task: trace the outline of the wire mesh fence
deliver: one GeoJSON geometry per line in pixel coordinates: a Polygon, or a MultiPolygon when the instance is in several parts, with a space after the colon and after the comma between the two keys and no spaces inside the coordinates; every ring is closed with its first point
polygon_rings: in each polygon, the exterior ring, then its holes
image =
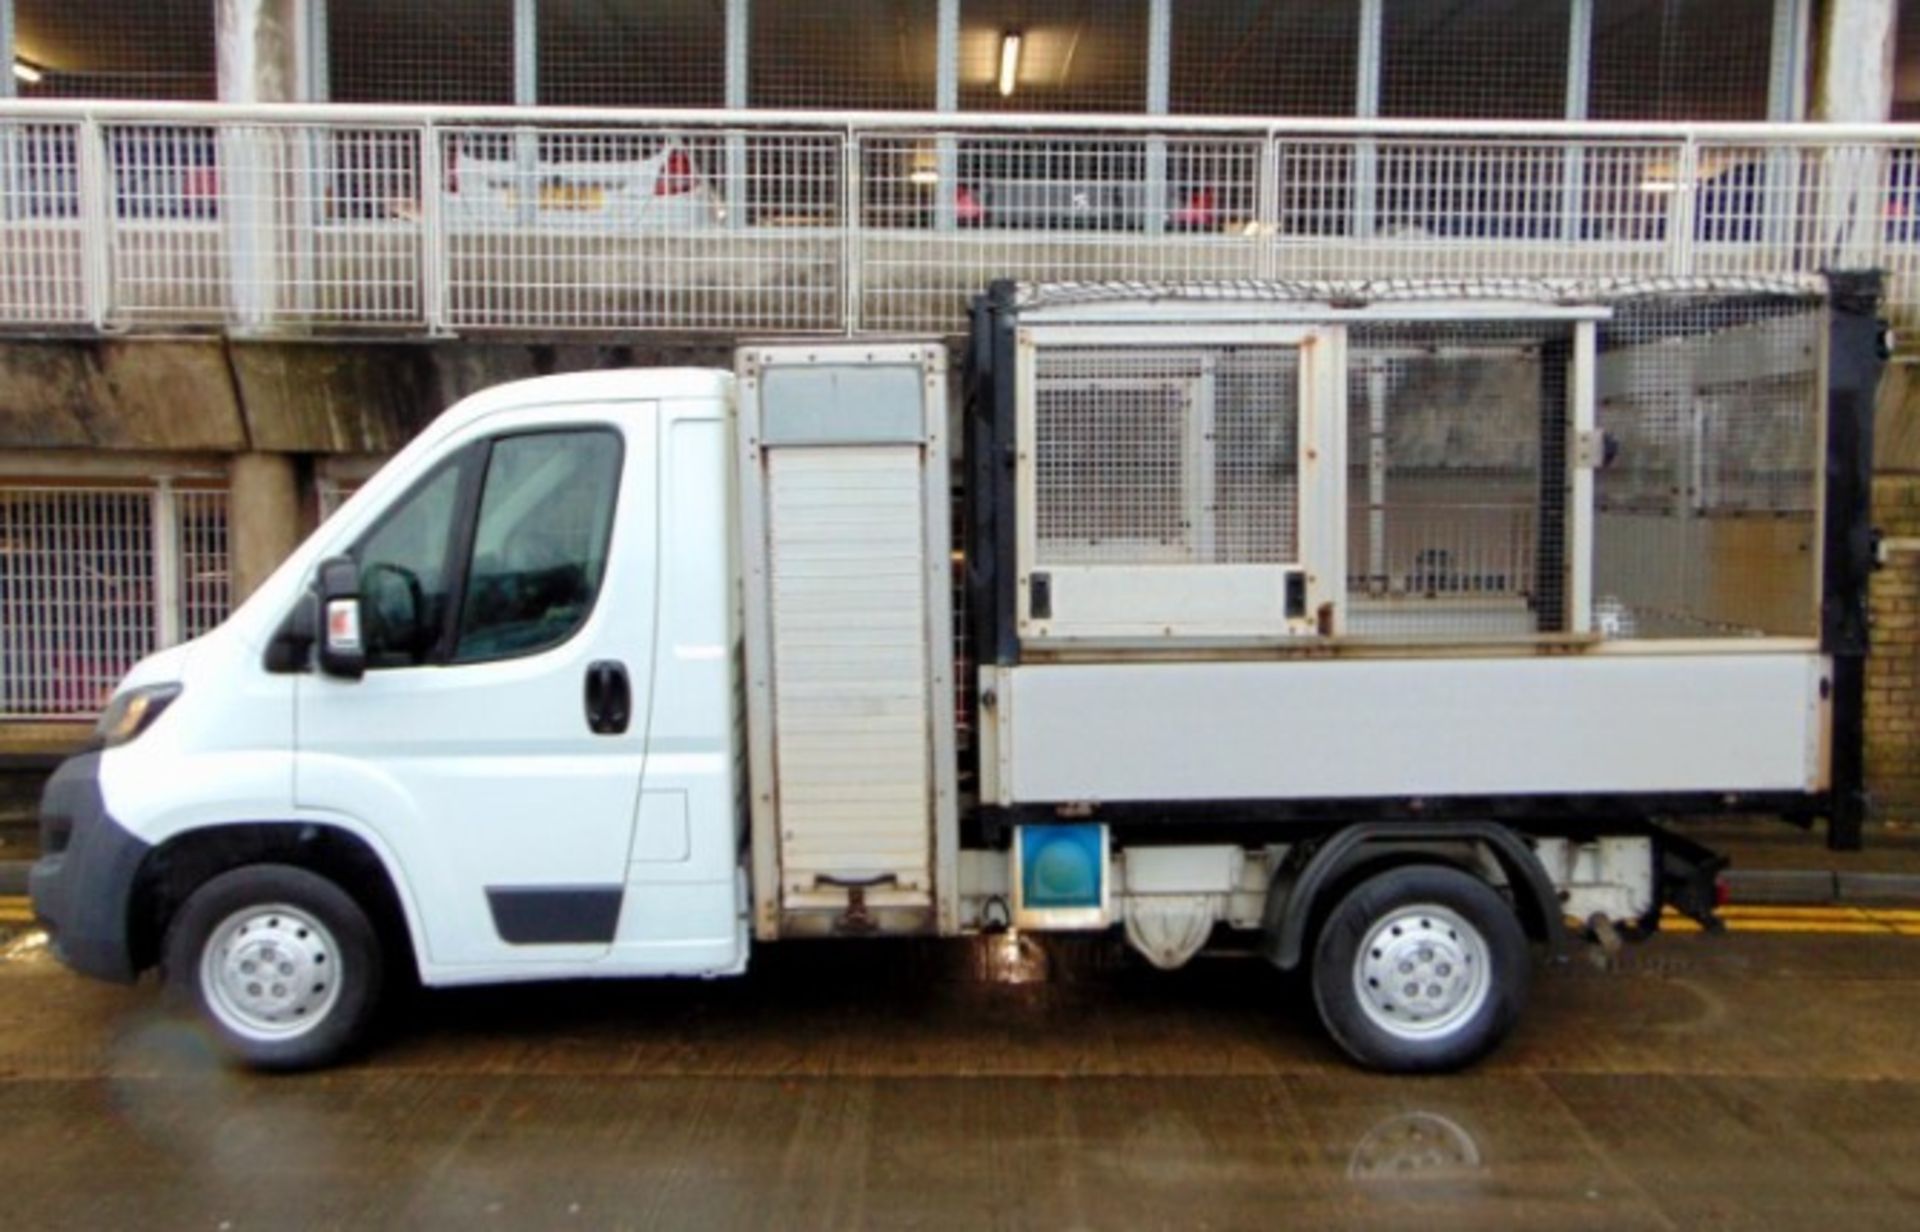
{"type": "Polygon", "coordinates": [[[369,103],[510,104],[515,101],[515,0],[411,0],[399,5],[386,0],[326,0],[328,97],[336,102],[369,103]]]}
{"type": "Polygon", "coordinates": [[[215,5],[207,0],[90,0],[82,5],[63,0],[10,0],[14,18],[13,89],[23,98],[210,100],[216,97],[215,5]]]}
{"type": "Polygon", "coordinates": [[[843,138],[836,134],[581,130],[454,129],[441,132],[440,162],[448,171],[440,211],[446,320],[455,328],[832,330],[843,321],[847,238],[844,217],[843,138]]]}
{"type": "Polygon", "coordinates": [[[932,110],[937,104],[937,0],[842,0],[834,5],[832,20],[824,20],[817,0],[754,0],[750,7],[748,103],[755,108],[820,108],[873,110],[932,110]]]}
{"type": "Polygon", "coordinates": [[[1384,6],[1381,39],[1380,111],[1382,115],[1505,118],[1559,118],[1566,114],[1571,0],[1500,0],[1464,5],[1454,0],[1396,0],[1384,6]]]}
{"type": "Polygon", "coordinates": [[[1248,3],[1244,0],[1182,0],[1172,6],[1170,37],[1169,108],[1173,114],[1348,116],[1355,114],[1361,7],[1350,0],[1307,0],[1303,3],[1248,3]]]}
{"type": "Polygon", "coordinates": [[[1671,120],[1761,120],[1768,117],[1774,0],[1593,0],[1594,11],[1588,116],[1594,119],[1671,120]]]}
{"type": "Polygon", "coordinates": [[[182,123],[121,117],[0,123],[0,327],[403,330],[958,332],[968,299],[995,278],[1053,281],[1782,275],[1874,266],[1887,272],[1897,325],[1920,307],[1920,143],[1906,137],[1829,142],[1783,130],[1751,139],[1406,135],[1243,129],[1112,132],[1090,127],[1054,131],[876,124],[817,130],[725,123],[549,125],[351,121],[182,123]]]}
{"type": "MultiPolygon", "coordinates": [[[[1381,7],[1378,55],[1371,55],[1360,0],[1178,0],[1169,9],[1166,103],[1172,112],[1273,116],[1352,116],[1370,105],[1386,116],[1535,118],[1582,114],[1611,119],[1761,119],[1769,116],[1776,35],[1805,36],[1775,22],[1775,0],[1594,0],[1588,37],[1575,39],[1573,0],[1396,0],[1381,7]],[[1590,49],[1582,66],[1569,59],[1581,47],[1590,49]]],[[[729,101],[729,73],[741,73],[736,101],[755,107],[933,109],[941,70],[936,0],[847,0],[828,11],[802,0],[752,0],[732,11],[745,27],[729,40],[729,6],[716,0],[466,0],[328,0],[320,23],[316,96],[344,102],[511,104],[720,108],[729,101]]],[[[952,66],[962,110],[1141,113],[1156,90],[1149,0],[960,0],[952,66]]],[[[216,98],[215,6],[206,0],[9,0],[16,14],[15,87],[24,98],[216,98]]]]}
{"type": "Polygon", "coordinates": [[[88,320],[85,261],[86,229],[79,214],[79,126],[75,124],[10,124],[0,125],[0,219],[4,219],[4,235],[0,237],[0,319],[32,326],[80,325],[88,320]]]}
{"type": "Polygon", "coordinates": [[[724,4],[690,0],[541,0],[536,9],[536,100],[543,105],[582,106],[721,107],[726,102],[724,4]]]}
{"type": "Polygon", "coordinates": [[[225,491],[213,488],[156,486],[98,486],[10,483],[0,486],[0,718],[87,718],[99,710],[112,688],[136,661],[163,645],[204,632],[225,617],[231,602],[225,491]]]}
{"type": "Polygon", "coordinates": [[[1083,112],[1140,113],[1147,104],[1148,0],[1104,0],[1096,5],[1079,0],[963,0],[957,68],[959,103],[962,111],[1083,112]]]}

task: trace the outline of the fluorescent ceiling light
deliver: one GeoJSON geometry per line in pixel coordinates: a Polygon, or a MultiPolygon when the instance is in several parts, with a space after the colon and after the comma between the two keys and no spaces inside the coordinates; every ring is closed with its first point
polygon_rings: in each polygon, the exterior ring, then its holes
{"type": "Polygon", "coordinates": [[[20,81],[29,85],[38,84],[43,80],[44,75],[41,69],[21,59],[15,59],[12,68],[14,76],[20,81]]]}
{"type": "Polygon", "coordinates": [[[1651,178],[1640,183],[1639,190],[1646,193],[1673,193],[1678,191],[1680,186],[1676,181],[1667,179],[1651,178]]]}
{"type": "Polygon", "coordinates": [[[911,170],[908,177],[910,183],[918,185],[931,185],[939,182],[939,174],[936,168],[922,167],[911,170]]]}
{"type": "Polygon", "coordinates": [[[1003,34],[1000,50],[998,80],[998,90],[1001,96],[1007,96],[1014,92],[1023,37],[1019,32],[1009,31],[1003,34]]]}

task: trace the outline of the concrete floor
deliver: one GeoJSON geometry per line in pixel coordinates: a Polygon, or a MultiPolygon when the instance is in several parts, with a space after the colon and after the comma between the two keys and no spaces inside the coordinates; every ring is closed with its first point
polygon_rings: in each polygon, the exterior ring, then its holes
{"type": "Polygon", "coordinates": [[[159,1014],[152,985],[120,990],[68,976],[27,935],[0,962],[0,1191],[13,1227],[188,1227],[230,1232],[259,1227],[1114,1228],[1428,1227],[1515,1228],[1914,1228],[1920,1215],[1920,940],[1895,936],[1669,936],[1631,947],[1610,971],[1583,960],[1537,979],[1532,1012],[1505,1051],[1469,1075],[1414,1080],[1350,1070],[1322,1038],[1300,993],[1255,961],[1221,959],[1166,977],[1085,948],[1044,955],[958,947],[805,945],[764,951],[745,981],[545,987],[422,995],[368,1060],[324,1074],[268,1079],[218,1068],[196,1030],[159,1014]]]}

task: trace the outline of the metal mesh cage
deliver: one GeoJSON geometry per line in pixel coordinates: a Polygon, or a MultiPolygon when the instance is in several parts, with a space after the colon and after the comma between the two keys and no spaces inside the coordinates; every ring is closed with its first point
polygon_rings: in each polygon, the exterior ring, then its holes
{"type": "Polygon", "coordinates": [[[81,5],[58,0],[12,0],[15,21],[14,88],[22,98],[105,98],[207,100],[216,97],[214,5],[207,0],[93,0],[81,5]]]}
{"type": "Polygon", "coordinates": [[[1602,328],[1597,417],[1611,456],[1596,481],[1595,624],[1615,636],[1810,636],[1816,631],[1820,423],[1820,345],[1826,315],[1815,302],[1784,297],[1698,296],[1629,302],[1602,328]]]}
{"type": "Polygon", "coordinates": [[[1203,347],[1161,348],[1050,347],[1039,354],[1035,375],[1036,564],[1285,564],[1297,559],[1299,356],[1292,347],[1203,347]]]}
{"type": "Polygon", "coordinates": [[[1424,322],[1356,327],[1349,338],[1348,519],[1349,628],[1357,635],[1452,636],[1521,636],[1564,631],[1566,556],[1559,512],[1570,327],[1564,324],[1424,322]]]}

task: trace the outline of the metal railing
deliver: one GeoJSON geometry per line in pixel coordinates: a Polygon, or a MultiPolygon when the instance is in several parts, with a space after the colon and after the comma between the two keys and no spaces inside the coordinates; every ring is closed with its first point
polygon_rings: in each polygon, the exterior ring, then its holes
{"type": "Polygon", "coordinates": [[[1896,309],[1920,309],[1920,127],[1333,120],[1269,121],[1131,116],[735,112],[20,102],[0,104],[0,330],[32,332],[223,328],[242,333],[717,332],[954,332],[969,298],[992,279],[1108,279],[1622,277],[1806,273],[1841,266],[1886,269],[1896,309]]]}

